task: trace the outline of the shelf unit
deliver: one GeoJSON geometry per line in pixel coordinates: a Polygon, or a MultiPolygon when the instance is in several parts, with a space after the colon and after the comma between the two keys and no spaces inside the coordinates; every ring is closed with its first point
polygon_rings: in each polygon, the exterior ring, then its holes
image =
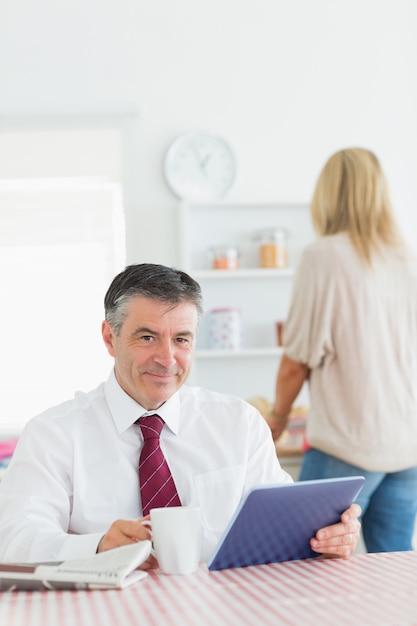
{"type": "Polygon", "coordinates": [[[201,319],[193,368],[189,382],[248,399],[257,396],[272,398],[276,374],[282,349],[277,346],[275,322],[286,318],[290,299],[294,271],[302,250],[314,238],[307,203],[268,203],[246,202],[242,203],[183,204],[179,205],[178,232],[180,255],[180,266],[200,283],[203,291],[205,313],[201,319]],[[240,308],[242,324],[242,348],[238,350],[213,350],[208,347],[208,313],[212,308],[231,307],[240,308]],[[267,228],[284,228],[289,232],[288,245],[289,267],[281,269],[259,268],[259,242],[254,240],[254,232],[267,228]],[[232,245],[238,247],[240,254],[240,269],[226,270],[212,269],[208,251],[211,246],[232,245]]]}

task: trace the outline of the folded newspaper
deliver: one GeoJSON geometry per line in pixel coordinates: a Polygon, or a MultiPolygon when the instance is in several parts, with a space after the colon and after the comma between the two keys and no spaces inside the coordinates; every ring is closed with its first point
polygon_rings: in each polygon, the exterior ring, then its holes
{"type": "Polygon", "coordinates": [[[60,562],[29,564],[0,563],[0,591],[27,590],[84,589],[106,589],[123,588],[139,581],[147,576],[146,572],[135,569],[145,562],[151,552],[152,545],[150,541],[146,540],[99,553],[89,558],[72,560],[60,562]]]}

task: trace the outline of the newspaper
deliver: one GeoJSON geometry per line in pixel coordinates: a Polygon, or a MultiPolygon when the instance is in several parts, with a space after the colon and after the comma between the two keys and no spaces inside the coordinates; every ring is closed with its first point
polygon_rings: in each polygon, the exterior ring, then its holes
{"type": "Polygon", "coordinates": [[[10,563],[0,563],[0,591],[27,590],[84,589],[107,589],[122,588],[135,583],[146,577],[146,571],[136,570],[148,557],[151,552],[152,545],[150,541],[146,540],[99,553],[89,558],[47,563],[26,564],[10,563]]]}

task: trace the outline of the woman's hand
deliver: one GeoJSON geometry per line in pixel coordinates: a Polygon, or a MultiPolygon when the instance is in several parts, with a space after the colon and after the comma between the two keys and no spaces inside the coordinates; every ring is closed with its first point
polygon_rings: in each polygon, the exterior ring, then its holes
{"type": "Polygon", "coordinates": [[[288,423],[289,415],[278,415],[273,411],[271,411],[264,417],[267,423],[270,428],[274,441],[278,439],[282,434],[286,428],[288,423]]]}

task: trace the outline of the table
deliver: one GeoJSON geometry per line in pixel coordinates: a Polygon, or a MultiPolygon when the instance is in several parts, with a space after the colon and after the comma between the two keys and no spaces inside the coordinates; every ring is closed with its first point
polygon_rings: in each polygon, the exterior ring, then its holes
{"type": "Polygon", "coordinates": [[[298,561],[211,572],[204,565],[193,575],[170,576],[152,572],[145,580],[123,590],[88,591],[7,592],[0,595],[0,625],[7,626],[140,626],[278,626],[282,624],[296,626],[315,625],[335,626],[345,623],[359,625],[417,625],[417,551],[358,555],[346,560],[335,559],[298,561]]]}

